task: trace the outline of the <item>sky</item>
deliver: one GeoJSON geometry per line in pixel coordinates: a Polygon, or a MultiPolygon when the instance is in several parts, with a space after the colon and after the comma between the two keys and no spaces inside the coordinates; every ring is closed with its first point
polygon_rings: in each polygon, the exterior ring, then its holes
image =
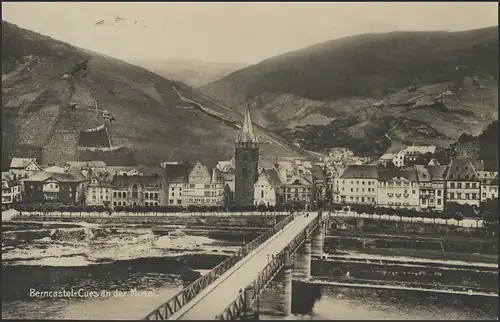
{"type": "Polygon", "coordinates": [[[454,31],[474,29],[498,25],[498,2],[425,2],[391,3],[291,2],[287,3],[271,2],[236,2],[232,3],[216,2],[69,2],[2,2],[2,19],[17,25],[86,49],[129,61],[176,59],[180,58],[214,62],[231,62],[253,64],[270,57],[332,39],[366,33],[398,31],[419,31],[442,30],[454,31]],[[105,20],[103,25],[95,25],[99,20],[105,20]],[[115,22],[116,16],[125,19],[115,22]]]}

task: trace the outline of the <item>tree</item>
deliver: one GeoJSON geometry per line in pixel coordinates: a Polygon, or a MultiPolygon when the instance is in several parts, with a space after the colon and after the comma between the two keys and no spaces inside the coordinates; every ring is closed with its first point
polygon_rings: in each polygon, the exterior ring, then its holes
{"type": "Polygon", "coordinates": [[[460,212],[456,212],[453,217],[457,222],[457,224],[458,226],[463,219],[464,219],[464,215],[460,212]]]}

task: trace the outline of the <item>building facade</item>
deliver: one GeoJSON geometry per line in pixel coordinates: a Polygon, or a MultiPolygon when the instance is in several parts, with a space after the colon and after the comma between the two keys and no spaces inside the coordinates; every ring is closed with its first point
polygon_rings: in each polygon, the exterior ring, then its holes
{"type": "Polygon", "coordinates": [[[165,164],[164,167],[166,173],[168,190],[167,194],[168,204],[170,206],[183,207],[184,205],[183,199],[184,193],[184,188],[188,181],[189,174],[193,168],[189,163],[185,162],[183,163],[175,163],[165,164]]]}
{"type": "Polygon", "coordinates": [[[87,179],[88,183],[86,186],[85,201],[86,205],[93,206],[103,206],[108,207],[112,205],[112,198],[113,194],[111,185],[112,177],[108,172],[103,172],[91,171],[88,175],[87,179]]]}
{"type": "Polygon", "coordinates": [[[258,178],[259,148],[256,136],[254,135],[252,123],[248,106],[247,106],[241,131],[237,137],[235,151],[235,190],[234,199],[236,205],[254,205],[254,186],[258,178]]]}
{"type": "Polygon", "coordinates": [[[9,171],[11,173],[14,175],[14,179],[23,179],[28,178],[39,172],[43,170],[37,163],[35,158],[12,158],[9,171]]]}
{"type": "Polygon", "coordinates": [[[376,205],[377,199],[378,173],[375,165],[348,165],[343,171],[339,178],[336,179],[336,184],[334,190],[334,202],[339,203],[351,203],[376,205]]]}
{"type": "Polygon", "coordinates": [[[486,171],[477,171],[479,178],[481,182],[481,196],[480,201],[483,202],[494,199],[498,198],[498,171],[486,171]]]}
{"type": "Polygon", "coordinates": [[[295,205],[297,209],[302,209],[309,210],[312,204],[313,200],[312,186],[312,182],[303,177],[295,176],[290,178],[282,185],[283,189],[284,203],[291,203],[295,205]]]}
{"type": "Polygon", "coordinates": [[[8,172],[2,172],[2,210],[8,209],[12,207],[13,203],[18,203],[22,201],[21,185],[19,181],[14,179],[14,175],[8,172]]]}
{"type": "Polygon", "coordinates": [[[188,177],[188,181],[184,186],[182,197],[183,199],[183,204],[187,206],[223,206],[224,202],[224,182],[218,176],[214,175],[214,172],[211,173],[205,165],[198,161],[193,167],[188,177]]]}
{"type": "Polygon", "coordinates": [[[417,165],[416,168],[420,193],[420,209],[436,210],[440,211],[443,210],[445,202],[445,179],[447,168],[446,166],[435,165],[431,166],[423,166],[417,165]]]}
{"type": "Polygon", "coordinates": [[[123,176],[115,175],[111,181],[112,197],[112,203],[113,207],[120,206],[156,206],[165,205],[166,197],[166,182],[165,177],[155,175],[147,176],[143,175],[137,176],[123,176]]]}
{"type": "Polygon", "coordinates": [[[81,190],[82,184],[85,180],[83,177],[72,173],[54,173],[40,172],[27,179],[24,179],[24,200],[27,204],[40,203],[68,204],[81,204],[83,192],[81,190]]]}
{"type": "Polygon", "coordinates": [[[268,207],[271,206],[275,206],[281,202],[280,197],[279,189],[281,188],[281,183],[277,174],[274,169],[261,169],[260,176],[255,184],[254,197],[254,202],[256,206],[263,205],[268,207]]]}
{"type": "Polygon", "coordinates": [[[390,170],[378,169],[378,198],[377,205],[382,206],[400,208],[411,208],[418,209],[420,204],[420,200],[418,180],[416,169],[412,168],[411,169],[401,170],[390,170]]]}
{"type": "Polygon", "coordinates": [[[476,172],[474,167],[469,160],[460,158],[458,159],[453,159],[450,163],[446,178],[446,202],[454,202],[460,204],[468,204],[474,206],[479,206],[480,200],[480,179],[476,172]]]}

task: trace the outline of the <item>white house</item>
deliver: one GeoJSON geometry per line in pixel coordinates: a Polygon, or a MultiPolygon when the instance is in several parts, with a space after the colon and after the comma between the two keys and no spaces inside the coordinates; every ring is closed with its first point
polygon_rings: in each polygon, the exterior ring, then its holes
{"type": "Polygon", "coordinates": [[[481,182],[481,202],[485,202],[489,199],[494,199],[498,198],[498,171],[477,171],[479,178],[481,182]]]}
{"type": "Polygon", "coordinates": [[[372,165],[348,165],[343,171],[340,177],[335,180],[334,197],[334,202],[340,203],[370,204],[375,205],[377,201],[377,186],[378,174],[376,166],[372,165]]]}
{"type": "Polygon", "coordinates": [[[12,158],[9,171],[11,173],[15,176],[15,179],[19,179],[28,178],[34,174],[38,172],[42,171],[42,169],[37,163],[35,158],[12,158]]]}
{"type": "Polygon", "coordinates": [[[88,180],[88,184],[86,187],[86,191],[85,195],[86,199],[86,205],[90,205],[92,206],[97,205],[110,206],[112,201],[112,192],[111,183],[112,177],[109,173],[105,172],[100,172],[94,171],[89,173],[88,180]]]}
{"type": "Polygon", "coordinates": [[[446,179],[446,186],[447,202],[455,202],[461,204],[469,204],[475,206],[479,206],[480,200],[480,179],[472,163],[467,159],[454,159],[450,163],[446,179]]]}
{"type": "Polygon", "coordinates": [[[13,174],[6,172],[2,172],[2,210],[11,208],[14,202],[20,202],[22,198],[21,185],[19,181],[15,180],[13,174]]]}
{"type": "Polygon", "coordinates": [[[277,189],[279,188],[273,180],[272,176],[267,172],[276,171],[273,169],[261,169],[260,174],[254,186],[254,201],[256,206],[262,205],[269,206],[275,206],[277,202],[277,189]]]}
{"type": "Polygon", "coordinates": [[[378,169],[378,198],[377,205],[382,206],[408,208],[413,208],[418,209],[420,204],[420,200],[418,180],[416,169],[412,168],[412,169],[392,171],[394,170],[386,170],[378,169]]]}
{"type": "Polygon", "coordinates": [[[194,166],[189,174],[187,183],[185,183],[182,197],[184,205],[211,206],[222,206],[224,201],[224,183],[217,178],[214,183],[214,177],[205,165],[203,165],[199,160],[194,166]]]}

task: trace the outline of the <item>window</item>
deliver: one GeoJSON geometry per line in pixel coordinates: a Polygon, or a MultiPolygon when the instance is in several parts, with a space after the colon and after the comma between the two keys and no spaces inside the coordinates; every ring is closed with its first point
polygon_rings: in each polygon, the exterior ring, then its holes
{"type": "Polygon", "coordinates": [[[181,200],[177,200],[177,204],[180,205],[181,204],[181,200]]]}
{"type": "Polygon", "coordinates": [[[171,196],[174,197],[175,193],[173,192],[172,191],[171,196]]]}
{"type": "Polygon", "coordinates": [[[437,190],[437,196],[441,196],[442,191],[441,190],[437,190]]]}
{"type": "Polygon", "coordinates": [[[477,194],[476,193],[472,193],[471,195],[471,199],[474,200],[478,199],[477,198],[477,194]]]}
{"type": "Polygon", "coordinates": [[[264,198],[264,192],[265,191],[261,190],[261,198],[264,198]]]}
{"type": "Polygon", "coordinates": [[[450,199],[455,199],[455,194],[454,193],[450,193],[450,199]]]}
{"type": "Polygon", "coordinates": [[[441,205],[441,199],[437,199],[437,205],[441,205]]]}
{"type": "Polygon", "coordinates": [[[416,194],[416,190],[412,190],[412,194],[416,194]]]}
{"type": "Polygon", "coordinates": [[[465,194],[465,199],[468,199],[466,200],[470,199],[470,194],[468,193],[465,194]]]}
{"type": "Polygon", "coordinates": [[[457,199],[462,199],[462,193],[457,193],[457,199]]]}
{"type": "Polygon", "coordinates": [[[470,188],[470,183],[465,183],[465,188],[468,189],[470,188]]]}

